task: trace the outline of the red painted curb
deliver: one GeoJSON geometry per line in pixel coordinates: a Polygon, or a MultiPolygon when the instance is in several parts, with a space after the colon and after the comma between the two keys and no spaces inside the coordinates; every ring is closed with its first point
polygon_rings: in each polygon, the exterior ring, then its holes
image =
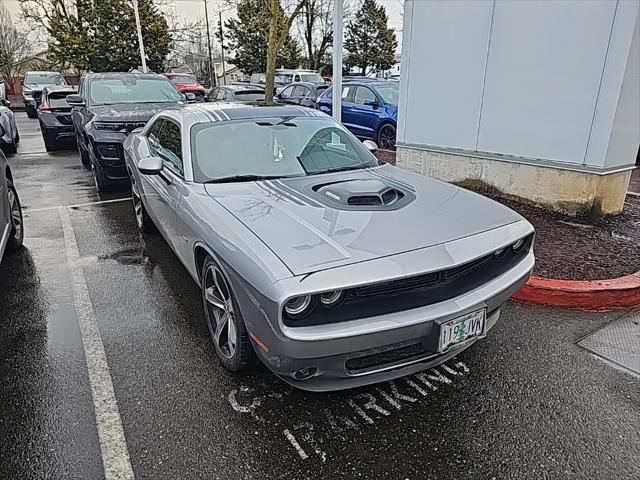
{"type": "Polygon", "coordinates": [[[512,298],[521,302],[551,306],[596,311],[605,311],[631,308],[640,306],[640,271],[627,276],[606,280],[583,281],[551,279],[532,276],[526,284],[512,298]]]}

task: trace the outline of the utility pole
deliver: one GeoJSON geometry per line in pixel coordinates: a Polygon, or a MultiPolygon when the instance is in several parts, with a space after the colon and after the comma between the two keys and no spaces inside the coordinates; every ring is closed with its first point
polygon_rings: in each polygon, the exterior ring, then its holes
{"type": "Polygon", "coordinates": [[[342,53],[343,45],[343,24],[344,0],[334,0],[333,17],[333,56],[332,95],[332,116],[337,122],[341,122],[341,107],[342,85],[342,61],[343,57],[342,53]]]}
{"type": "Polygon", "coordinates": [[[224,85],[226,85],[226,70],[224,52],[224,38],[223,34],[222,15],[222,11],[219,11],[219,28],[220,32],[221,52],[222,65],[223,75],[222,80],[224,85]]]}
{"type": "Polygon", "coordinates": [[[147,73],[146,57],[145,53],[142,33],[141,28],[140,18],[139,17],[138,0],[133,0],[133,5],[135,17],[139,45],[141,60],[142,68],[144,73],[147,73]]]}
{"type": "Polygon", "coordinates": [[[211,43],[209,27],[209,21],[207,4],[207,0],[204,0],[205,13],[205,17],[207,33],[209,68],[208,67],[210,78],[210,86],[213,87],[217,84],[215,76],[213,69],[213,63],[211,47],[211,43]]]}

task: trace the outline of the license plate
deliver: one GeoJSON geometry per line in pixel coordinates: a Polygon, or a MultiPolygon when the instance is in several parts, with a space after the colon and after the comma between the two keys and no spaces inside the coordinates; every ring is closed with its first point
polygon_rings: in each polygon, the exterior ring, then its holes
{"type": "Polygon", "coordinates": [[[475,337],[481,336],[484,332],[485,326],[485,310],[482,309],[444,323],[440,327],[439,351],[444,352],[450,347],[475,337]]]}

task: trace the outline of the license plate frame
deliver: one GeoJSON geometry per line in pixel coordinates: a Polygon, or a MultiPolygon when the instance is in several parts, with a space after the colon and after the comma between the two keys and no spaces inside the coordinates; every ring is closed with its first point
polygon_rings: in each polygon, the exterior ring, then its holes
{"type": "Polygon", "coordinates": [[[461,345],[473,339],[480,338],[484,336],[486,332],[486,309],[482,308],[440,324],[438,340],[438,352],[443,353],[453,347],[461,345]],[[464,326],[464,332],[460,332],[461,325],[464,326]]]}

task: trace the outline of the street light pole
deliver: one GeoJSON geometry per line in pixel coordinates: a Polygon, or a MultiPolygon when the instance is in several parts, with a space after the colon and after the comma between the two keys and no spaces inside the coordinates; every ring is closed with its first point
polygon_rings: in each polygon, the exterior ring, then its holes
{"type": "Polygon", "coordinates": [[[146,57],[145,53],[142,33],[141,28],[140,18],[139,17],[138,0],[133,0],[133,5],[135,17],[138,38],[142,67],[144,73],[147,73],[146,57]]]}
{"type": "Polygon", "coordinates": [[[207,0],[204,0],[205,14],[206,27],[207,33],[208,53],[209,65],[210,86],[213,87],[217,84],[215,76],[213,70],[213,63],[211,47],[211,43],[209,27],[209,21],[207,4],[207,0]]]}
{"type": "Polygon", "coordinates": [[[219,24],[220,36],[221,50],[221,54],[223,74],[222,81],[223,79],[223,84],[226,85],[226,70],[224,52],[224,39],[223,32],[222,17],[222,13],[223,12],[219,11],[219,24]]]}
{"type": "Polygon", "coordinates": [[[343,30],[343,24],[344,0],[334,0],[333,17],[333,69],[332,84],[333,88],[332,95],[332,116],[337,122],[341,122],[341,108],[342,86],[342,68],[343,30]]]}

